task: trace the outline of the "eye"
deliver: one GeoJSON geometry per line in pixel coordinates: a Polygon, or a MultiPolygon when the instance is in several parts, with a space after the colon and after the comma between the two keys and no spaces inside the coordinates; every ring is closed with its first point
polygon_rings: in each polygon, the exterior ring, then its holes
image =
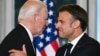
{"type": "Polygon", "coordinates": [[[56,23],[58,23],[58,20],[56,20],[56,23]]]}
{"type": "Polygon", "coordinates": [[[59,21],[58,22],[63,23],[65,22],[61,20],[57,20],[59,21]]]}

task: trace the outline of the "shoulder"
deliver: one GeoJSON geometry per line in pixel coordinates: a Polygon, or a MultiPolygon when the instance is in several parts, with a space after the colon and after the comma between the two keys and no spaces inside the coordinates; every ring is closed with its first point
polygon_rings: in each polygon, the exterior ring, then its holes
{"type": "Polygon", "coordinates": [[[56,56],[60,56],[64,55],[64,53],[67,47],[67,44],[65,44],[65,45],[59,48],[56,53],[56,56]]]}
{"type": "Polygon", "coordinates": [[[84,34],[82,38],[79,40],[78,45],[100,45],[100,43],[95,39],[94,39],[86,34],[84,34]]]}
{"type": "Polygon", "coordinates": [[[80,40],[77,45],[76,47],[79,46],[81,51],[84,51],[82,52],[87,51],[87,53],[90,52],[91,53],[95,52],[99,52],[100,50],[100,43],[96,40],[91,37],[89,37],[86,33],[80,40]]]}

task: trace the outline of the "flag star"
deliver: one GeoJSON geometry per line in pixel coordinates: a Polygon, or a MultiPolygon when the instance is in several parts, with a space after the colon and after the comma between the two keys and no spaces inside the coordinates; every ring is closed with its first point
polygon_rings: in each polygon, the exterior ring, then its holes
{"type": "Polygon", "coordinates": [[[48,24],[51,24],[52,23],[52,19],[48,19],[48,24]]]}
{"type": "Polygon", "coordinates": [[[46,5],[47,1],[47,0],[43,0],[43,1],[46,5]]]}
{"type": "Polygon", "coordinates": [[[50,42],[50,37],[48,35],[46,38],[47,43],[49,40],[50,42]]]}
{"type": "Polygon", "coordinates": [[[56,37],[57,34],[57,31],[55,29],[54,33],[56,37]]]}
{"type": "Polygon", "coordinates": [[[41,34],[40,37],[42,40],[44,38],[44,34],[41,34]]]}
{"type": "MultiPolygon", "coordinates": [[[[36,54],[37,54],[37,56],[44,56],[43,53],[40,52],[43,51],[45,52],[46,50],[50,50],[50,48],[52,48],[51,51],[54,51],[55,48],[54,47],[56,47],[57,50],[59,46],[58,39],[57,39],[57,36],[54,35],[57,35],[57,31],[55,30],[55,27],[54,27],[55,25],[54,24],[55,24],[55,19],[57,18],[55,16],[54,14],[55,12],[54,12],[54,8],[53,8],[55,6],[53,2],[53,0],[51,1],[51,0],[38,0],[41,1],[47,5],[47,9],[48,9],[48,21],[47,22],[48,22],[48,25],[44,31],[43,33],[44,33],[36,37],[34,40],[37,42],[34,42],[36,46],[36,51],[38,51],[36,54]],[[56,41],[57,42],[56,45],[54,44],[54,45],[52,45],[53,40],[55,42],[56,41]],[[48,46],[51,45],[49,49],[48,46]],[[56,46],[56,45],[58,45],[56,46]],[[57,39],[57,40],[56,39],[57,39]]],[[[48,54],[46,56],[54,56],[55,55],[55,53],[46,52],[45,54],[48,54]],[[50,53],[50,54],[49,53],[50,53]]],[[[61,43],[63,43],[61,42],[61,43]]]]}
{"type": "Polygon", "coordinates": [[[53,11],[51,9],[49,12],[50,17],[52,14],[53,16],[53,11]]]}
{"type": "Polygon", "coordinates": [[[53,2],[52,1],[49,3],[50,7],[53,7],[53,2]]]}
{"type": "Polygon", "coordinates": [[[47,33],[51,32],[51,28],[47,27],[49,28],[46,29],[47,33]]]}
{"type": "Polygon", "coordinates": [[[38,44],[41,49],[43,47],[43,43],[41,42],[38,44]]]}

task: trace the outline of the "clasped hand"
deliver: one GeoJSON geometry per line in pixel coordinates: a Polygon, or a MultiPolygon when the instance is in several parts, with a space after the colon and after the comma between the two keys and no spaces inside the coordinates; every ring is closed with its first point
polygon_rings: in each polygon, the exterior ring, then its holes
{"type": "Polygon", "coordinates": [[[22,51],[20,50],[13,49],[9,50],[10,56],[27,56],[26,48],[24,44],[22,47],[22,51]]]}

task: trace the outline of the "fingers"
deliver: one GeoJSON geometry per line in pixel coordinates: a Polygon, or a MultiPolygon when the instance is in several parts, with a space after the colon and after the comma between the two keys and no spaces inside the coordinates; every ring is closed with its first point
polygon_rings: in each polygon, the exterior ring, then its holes
{"type": "Polygon", "coordinates": [[[11,53],[15,53],[19,51],[19,50],[12,49],[8,52],[11,53]]]}
{"type": "Polygon", "coordinates": [[[8,56],[15,56],[15,53],[10,53],[10,55],[8,56]]]}
{"type": "MultiPolygon", "coordinates": [[[[15,53],[20,51],[21,50],[12,49],[8,51],[10,52],[8,53],[15,53]]],[[[22,49],[22,50],[25,54],[26,52],[27,54],[25,44],[23,44],[22,49]]]]}
{"type": "Polygon", "coordinates": [[[25,44],[22,46],[22,50],[18,50],[14,49],[9,50],[10,56],[27,56],[27,54],[25,44]]]}
{"type": "Polygon", "coordinates": [[[9,51],[10,55],[9,56],[19,56],[20,51],[18,50],[13,49],[9,51]],[[18,55],[16,55],[16,54],[17,54],[18,55]]]}
{"type": "Polygon", "coordinates": [[[26,50],[25,43],[22,47],[22,51],[25,53],[27,53],[26,50]]]}

